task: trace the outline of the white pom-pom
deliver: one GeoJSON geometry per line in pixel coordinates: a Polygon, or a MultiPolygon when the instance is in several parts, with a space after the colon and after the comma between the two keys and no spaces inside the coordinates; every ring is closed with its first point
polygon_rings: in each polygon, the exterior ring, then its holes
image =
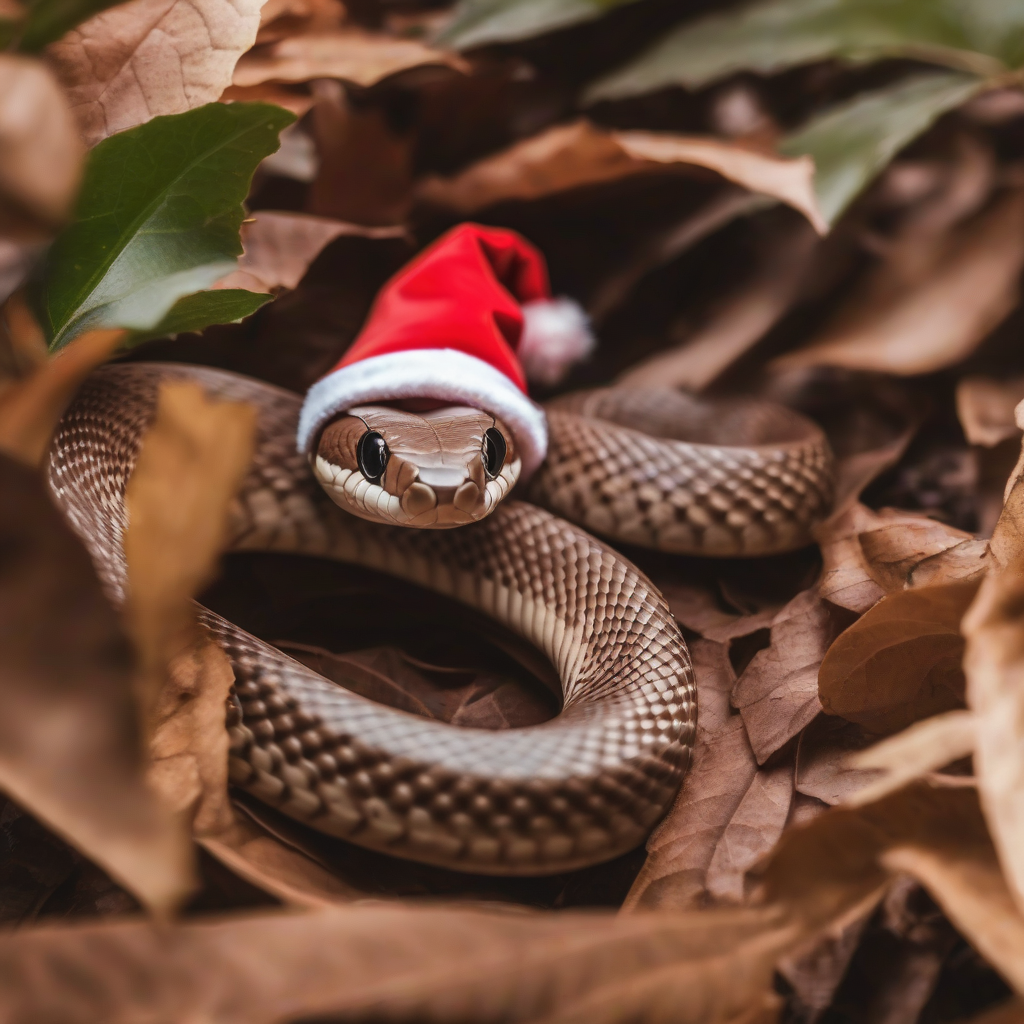
{"type": "Polygon", "coordinates": [[[566,297],[531,302],[523,305],[524,328],[517,352],[528,379],[533,382],[547,386],[555,385],[562,380],[572,365],[588,357],[595,347],[595,339],[591,331],[588,318],[578,303],[566,297]]]}

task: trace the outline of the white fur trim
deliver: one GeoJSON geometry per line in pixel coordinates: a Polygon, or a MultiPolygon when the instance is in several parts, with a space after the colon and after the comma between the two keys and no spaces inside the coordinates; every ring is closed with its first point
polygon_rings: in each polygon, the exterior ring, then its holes
{"type": "Polygon", "coordinates": [[[522,476],[527,477],[543,462],[547,449],[547,427],[544,413],[504,374],[479,358],[451,349],[418,349],[370,357],[334,371],[314,384],[308,391],[302,407],[297,434],[297,447],[302,453],[309,450],[319,429],[337,415],[357,405],[416,397],[449,401],[482,409],[501,419],[512,432],[523,462],[522,476]]]}
{"type": "Polygon", "coordinates": [[[559,384],[573,364],[589,357],[595,346],[595,339],[590,329],[589,319],[579,304],[566,296],[536,301],[522,305],[524,329],[518,348],[518,354],[529,380],[548,386],[559,384]]]}

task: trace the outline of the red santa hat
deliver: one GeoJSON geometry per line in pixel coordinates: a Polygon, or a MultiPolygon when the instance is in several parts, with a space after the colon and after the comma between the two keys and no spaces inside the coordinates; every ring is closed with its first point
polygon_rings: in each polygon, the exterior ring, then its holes
{"type": "Polygon", "coordinates": [[[546,384],[556,383],[571,363],[589,354],[594,344],[585,315],[573,300],[551,297],[545,263],[539,252],[515,232],[463,223],[422,252],[382,288],[359,337],[334,369],[309,389],[301,412],[297,439],[300,452],[310,451],[321,428],[337,415],[357,405],[414,398],[438,400],[481,408],[499,418],[512,432],[523,461],[524,478],[543,462],[548,444],[544,412],[526,396],[527,378],[546,384]]]}

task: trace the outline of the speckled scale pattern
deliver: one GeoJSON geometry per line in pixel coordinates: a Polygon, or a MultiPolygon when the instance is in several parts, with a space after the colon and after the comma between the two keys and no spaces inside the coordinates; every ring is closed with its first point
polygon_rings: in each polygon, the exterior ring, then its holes
{"type": "Polygon", "coordinates": [[[816,425],[790,410],[760,402],[704,402],[666,390],[603,389],[575,394],[551,404],[547,410],[551,437],[547,462],[534,478],[530,491],[531,499],[605,537],[677,553],[716,556],[746,556],[775,554],[811,543],[811,528],[829,512],[833,494],[834,460],[825,436],[816,425]],[[676,424],[677,436],[664,436],[672,423],[676,424]],[[720,442],[707,443],[717,433],[720,442]]]}
{"type": "Polygon", "coordinates": [[[673,801],[689,762],[696,721],[695,688],[686,645],[661,595],[634,566],[592,537],[546,511],[522,502],[504,502],[489,518],[458,530],[422,532],[364,522],[337,509],[320,488],[293,443],[300,399],[291,393],[237,376],[203,368],[138,364],[107,367],[89,379],[62,421],[51,452],[49,476],[54,495],[88,546],[113,599],[124,595],[123,492],[164,379],[198,380],[212,395],[251,402],[260,410],[256,454],[232,514],[232,549],[273,550],[325,556],[381,569],[481,609],[541,648],[557,668],[562,682],[564,709],[554,720],[538,726],[497,732],[453,727],[382,706],[341,688],[206,609],[202,622],[232,658],[237,680],[228,710],[231,781],[286,813],[323,831],[392,854],[452,868],[499,874],[531,874],[561,871],[608,859],[639,844],[673,801]]]}

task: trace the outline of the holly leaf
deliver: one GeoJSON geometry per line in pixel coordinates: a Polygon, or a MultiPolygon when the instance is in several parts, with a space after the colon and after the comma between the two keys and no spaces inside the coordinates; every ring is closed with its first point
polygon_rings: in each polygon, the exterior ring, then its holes
{"type": "Polygon", "coordinates": [[[525,39],[583,22],[598,19],[613,9],[637,1],[633,0],[464,0],[456,8],[453,18],[437,37],[436,42],[459,49],[466,49],[487,44],[525,39]]]}
{"type": "Polygon", "coordinates": [[[773,74],[794,66],[831,59],[867,61],[888,57],[904,57],[944,65],[988,77],[1024,65],[1024,6],[1000,0],[771,0],[683,24],[618,70],[592,84],[586,100],[621,98],[675,85],[696,89],[739,71],[773,74]]]}
{"type": "Polygon", "coordinates": [[[135,345],[144,341],[189,332],[197,332],[213,324],[235,323],[254,313],[273,298],[272,294],[252,292],[244,289],[214,289],[185,296],[177,301],[157,325],[150,330],[134,332],[128,339],[127,345],[135,345]]]}
{"type": "Polygon", "coordinates": [[[255,310],[266,298],[242,300],[235,290],[229,298],[199,299],[194,296],[234,269],[242,249],[238,233],[245,214],[243,206],[256,165],[278,147],[278,134],[295,116],[272,104],[209,104],[183,114],[163,116],[104,140],[90,154],[74,223],[59,236],[50,250],[33,298],[52,351],[60,348],[82,331],[99,327],[121,327],[152,333],[182,297],[194,298],[174,314],[180,330],[196,330],[215,322],[227,310],[232,320],[255,310]]]}
{"type": "Polygon", "coordinates": [[[983,80],[971,75],[948,72],[923,74],[902,80],[885,88],[865,93],[825,111],[782,142],[779,152],[792,157],[811,155],[815,164],[814,187],[820,211],[830,225],[835,222],[855,196],[879,173],[902,148],[924,131],[944,113],[960,105],[985,87],[983,80]]]}

